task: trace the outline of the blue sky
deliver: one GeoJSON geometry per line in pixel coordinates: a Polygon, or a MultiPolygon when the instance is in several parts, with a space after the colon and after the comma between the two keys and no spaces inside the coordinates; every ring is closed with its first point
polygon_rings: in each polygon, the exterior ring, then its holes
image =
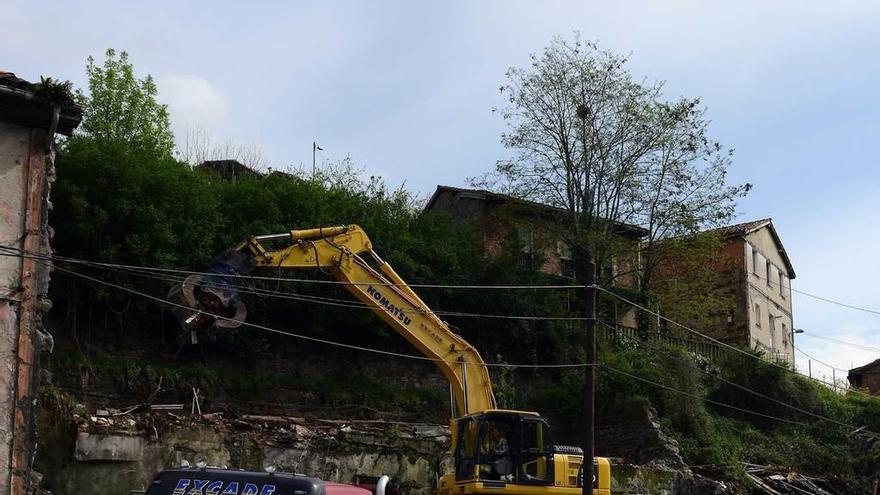
{"type": "MultiPolygon", "coordinates": [[[[877,206],[880,195],[880,175],[873,147],[880,139],[880,58],[880,4],[873,2],[603,2],[404,2],[155,2],[138,6],[131,2],[30,2],[7,0],[0,5],[0,67],[32,81],[46,74],[84,85],[84,60],[90,54],[100,58],[107,47],[128,50],[138,71],[156,76],[162,101],[169,104],[177,136],[199,127],[219,141],[230,139],[259,147],[274,168],[310,164],[313,139],[325,149],[320,158],[337,161],[347,155],[369,171],[426,196],[437,183],[460,185],[510,154],[498,142],[504,125],[491,108],[502,104],[498,90],[507,67],[526,65],[531,52],[540,51],[554,35],[570,36],[576,30],[609,50],[631,54],[631,70],[637,77],[667,81],[667,95],[701,96],[709,112],[713,137],[736,150],[730,181],[754,183],[755,189],[740,205],[739,220],[772,217],[797,270],[796,289],[880,310],[877,206]]],[[[795,296],[795,326],[819,334],[880,347],[880,317],[795,296]]],[[[844,369],[876,359],[879,355],[801,336],[797,344],[820,359],[844,369]]],[[[831,373],[816,364],[813,371],[831,373]]]]}

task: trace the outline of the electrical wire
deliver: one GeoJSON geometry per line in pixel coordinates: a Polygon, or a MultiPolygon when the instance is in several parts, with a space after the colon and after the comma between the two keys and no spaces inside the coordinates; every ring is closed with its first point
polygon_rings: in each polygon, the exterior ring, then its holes
{"type": "Polygon", "coordinates": [[[626,372],[605,364],[600,364],[599,367],[606,369],[624,376],[665,389],[666,390],[700,400],[718,406],[757,416],[806,428],[811,428],[816,426],[809,424],[765,414],[707,398],[685,391],[636,375],[626,372]]]}
{"type": "MultiPolygon", "coordinates": [[[[218,275],[207,272],[193,272],[161,269],[153,270],[148,267],[92,262],[57,256],[29,255],[18,249],[0,245],[0,250],[18,251],[16,254],[4,254],[10,256],[27,257],[51,262],[54,258],[65,262],[125,272],[176,283],[181,282],[186,278],[172,275],[162,275],[162,273],[176,273],[218,275]]],[[[238,287],[240,292],[258,295],[340,307],[375,310],[372,306],[356,301],[352,301],[308,295],[304,295],[254,288],[238,287]]],[[[584,317],[558,317],[536,316],[500,315],[446,311],[438,311],[433,313],[439,316],[493,318],[518,320],[585,321],[589,319],[584,317]]],[[[641,306],[599,286],[581,286],[587,288],[592,287],[610,294],[627,303],[718,344],[756,359],[760,358],[735,347],[712,338],[641,306]]],[[[226,288],[226,286],[202,281],[203,285],[226,288]]],[[[827,386],[837,386],[815,378],[807,377],[827,386]]],[[[849,391],[872,398],[876,397],[853,389],[849,391]]],[[[291,280],[286,278],[261,277],[268,280],[291,280]]],[[[774,363],[768,363],[788,371],[794,371],[774,363]]],[[[402,312],[424,314],[417,311],[402,310],[402,312]]],[[[0,256],[5,255],[0,251],[0,256]]]]}
{"type": "MultiPolygon", "coordinates": [[[[447,363],[443,359],[399,353],[345,343],[298,334],[220,315],[201,310],[196,310],[187,306],[163,299],[140,291],[116,284],[60,267],[55,267],[54,269],[70,275],[88,280],[109,287],[136,295],[159,303],[191,311],[218,319],[235,322],[242,325],[272,333],[338,347],[389,356],[416,360],[447,363]]],[[[480,363],[460,361],[455,362],[484,367],[539,369],[539,368],[584,368],[594,366],[596,364],[588,363],[554,364],[520,364],[498,363],[480,363]]]]}
{"type": "MultiPolygon", "coordinates": [[[[785,402],[742,385],[710,372],[691,362],[675,357],[676,361],[688,367],[696,370],[712,378],[744,391],[800,413],[841,426],[853,431],[859,428],[855,426],[799,407],[785,402]]],[[[639,340],[623,334],[620,334],[626,339],[635,342],[640,345],[649,347],[655,350],[660,350],[660,347],[649,342],[639,340]]],[[[617,326],[601,320],[597,322],[613,330],[617,330],[617,326]]],[[[869,431],[866,431],[871,434],[877,436],[877,434],[869,431]]]]}
{"type": "MultiPolygon", "coordinates": [[[[827,386],[833,386],[821,380],[806,376],[792,369],[764,359],[751,353],[702,333],[643,306],[627,299],[606,288],[596,285],[596,289],[606,293],[630,305],[672,324],[721,346],[729,349],[746,356],[769,364],[785,371],[796,374],[827,386]]],[[[848,392],[863,396],[875,400],[880,400],[880,397],[874,396],[855,389],[848,389],[848,392]]]]}
{"type": "MultiPolygon", "coordinates": [[[[570,285],[560,286],[496,286],[413,284],[409,287],[503,289],[552,289],[595,288],[603,291],[629,304],[713,342],[756,359],[760,358],[701,333],[626,299],[607,289],[597,286],[570,285]]],[[[200,272],[108,263],[94,262],[59,256],[47,256],[30,253],[20,249],[8,246],[0,246],[2,250],[17,252],[16,256],[32,258],[50,262],[54,260],[94,267],[120,270],[145,276],[149,276],[138,272],[179,274],[216,275],[209,272],[200,272]]],[[[362,303],[322,297],[287,293],[254,288],[239,288],[237,289],[242,292],[335,306],[374,310],[371,306],[362,303]]],[[[583,321],[589,319],[581,317],[555,317],[500,315],[437,311],[437,315],[470,317],[535,320],[583,321]]],[[[260,280],[319,283],[333,283],[341,285],[374,285],[371,283],[351,283],[347,282],[295,279],[283,277],[262,277],[234,275],[237,277],[260,280]]],[[[133,290],[71,271],[58,268],[59,270],[147,297],[153,297],[133,290]]],[[[579,367],[590,366],[586,363],[569,365],[508,365],[512,367],[579,367]]],[[[267,327],[261,329],[309,340],[314,338],[289,333],[267,327]]],[[[152,276],[161,280],[179,282],[183,280],[172,275],[160,276],[152,276]]],[[[796,349],[800,352],[822,364],[840,371],[846,371],[823,362],[810,356],[801,349],[796,349]]],[[[866,310],[823,298],[819,298],[827,301],[856,309],[866,310]]],[[[770,364],[790,372],[794,371],[769,361],[770,364]]],[[[346,346],[350,344],[326,341],[325,343],[346,346]]],[[[402,354],[401,356],[424,359],[424,357],[402,354]]],[[[850,390],[871,398],[876,397],[854,390],[850,390]]],[[[159,299],[159,302],[175,305],[169,301],[159,299]]],[[[256,325],[243,321],[239,323],[249,326],[256,325]]],[[[230,319],[217,315],[209,315],[217,318],[230,319]]],[[[812,379],[820,383],[827,385],[823,380],[812,379]]],[[[392,287],[400,284],[384,284],[392,287]]],[[[187,306],[176,305],[190,310],[187,306]]],[[[819,297],[804,293],[810,296],[819,297]]]]}
{"type": "Polygon", "coordinates": [[[769,284],[788,289],[792,292],[809,297],[832,304],[851,309],[878,315],[880,315],[880,310],[871,309],[843,302],[806,292],[801,290],[795,289],[789,285],[785,285],[777,281],[767,280],[769,284]]]}
{"type": "MultiPolygon", "coordinates": [[[[246,326],[281,335],[349,349],[408,359],[437,362],[446,362],[441,359],[400,353],[344,343],[302,335],[202,311],[197,309],[197,313],[206,315],[219,319],[233,321],[246,326]]],[[[813,425],[773,416],[717,401],[678,389],[602,364],[598,365],[611,371],[673,392],[702,400],[708,403],[745,413],[804,427],[812,427],[813,425]]],[[[167,305],[193,311],[193,308],[179,304],[139,291],[60,267],[54,267],[58,271],[161,303],[167,305]]],[[[465,363],[490,367],[517,368],[582,368],[598,366],[594,363],[554,364],[536,364],[480,363],[465,363]]],[[[851,429],[856,429],[852,426],[796,407],[729,381],[720,377],[714,377],[742,389],[774,401],[798,411],[851,429]]],[[[37,260],[46,263],[48,260],[37,260]]]]}
{"type": "Polygon", "coordinates": [[[842,369],[834,366],[828,363],[818,359],[804,351],[800,348],[796,346],[793,346],[794,349],[802,354],[808,358],[816,362],[834,370],[843,372],[847,374],[849,370],[842,369]]]}
{"type": "MultiPolygon", "coordinates": [[[[571,290],[589,288],[585,285],[478,285],[428,284],[407,284],[360,282],[352,282],[332,280],[305,279],[234,274],[223,274],[224,277],[233,278],[242,278],[256,280],[275,281],[297,283],[356,286],[379,285],[399,287],[449,289],[461,289],[478,290],[482,289],[495,290],[571,290]]],[[[209,272],[120,264],[92,261],[62,256],[53,254],[50,259],[72,263],[115,268],[122,268],[158,272],[192,275],[218,275],[209,272]]],[[[0,249],[11,250],[27,256],[45,256],[38,253],[31,253],[12,246],[0,246],[0,249]]]]}
{"type": "MultiPolygon", "coordinates": [[[[306,302],[331,306],[376,311],[376,306],[360,302],[319,296],[307,295],[249,287],[238,286],[235,291],[254,295],[306,302]]],[[[498,319],[536,321],[584,321],[588,319],[584,317],[511,315],[488,314],[452,311],[425,311],[400,309],[399,312],[405,314],[426,314],[430,312],[439,316],[464,317],[498,319]]],[[[171,275],[158,274],[150,271],[143,271],[138,268],[119,268],[102,265],[99,268],[140,276],[173,283],[183,283],[186,277],[171,275]]],[[[210,282],[209,280],[203,280],[199,283],[202,286],[226,290],[230,289],[228,284],[210,282]]],[[[11,256],[52,261],[50,257],[19,254],[5,254],[0,251],[0,256],[11,256]]],[[[208,276],[226,277],[225,274],[208,273],[208,276]]],[[[66,263],[74,263],[65,259],[59,261],[66,263]]],[[[83,266],[96,267],[90,263],[83,266]]]]}
{"type": "Polygon", "coordinates": [[[876,315],[880,315],[880,311],[876,310],[853,305],[851,304],[845,303],[827,298],[791,288],[792,292],[822,301],[843,307],[876,315]]]}
{"type": "Polygon", "coordinates": [[[863,344],[859,344],[845,341],[833,338],[815,334],[811,332],[804,331],[801,335],[837,343],[855,348],[862,350],[876,352],[880,353],[880,347],[875,347],[863,344]]]}

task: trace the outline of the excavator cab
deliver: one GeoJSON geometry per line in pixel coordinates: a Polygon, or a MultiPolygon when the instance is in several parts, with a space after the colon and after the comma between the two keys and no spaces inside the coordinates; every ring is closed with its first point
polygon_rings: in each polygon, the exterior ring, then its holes
{"type": "Polygon", "coordinates": [[[490,484],[500,484],[553,485],[555,481],[553,460],[555,452],[548,424],[542,417],[534,413],[514,411],[495,410],[463,417],[456,420],[453,454],[456,482],[477,480],[490,484]]]}
{"type": "MultiPolygon", "coordinates": [[[[455,472],[441,477],[438,495],[501,492],[521,494],[552,493],[562,495],[580,495],[585,480],[582,449],[573,446],[555,445],[548,421],[537,413],[507,410],[490,410],[454,419],[452,425],[452,447],[455,472]]],[[[608,459],[596,457],[585,481],[592,484],[595,495],[610,495],[610,464],[608,459]]]]}

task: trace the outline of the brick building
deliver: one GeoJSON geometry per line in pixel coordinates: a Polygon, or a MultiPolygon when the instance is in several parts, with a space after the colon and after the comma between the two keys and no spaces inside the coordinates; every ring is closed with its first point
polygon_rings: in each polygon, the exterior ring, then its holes
{"type": "MultiPolygon", "coordinates": [[[[512,235],[516,236],[522,251],[521,263],[546,274],[569,278],[575,278],[571,247],[563,240],[564,224],[567,213],[561,209],[503,194],[483,190],[467,189],[438,185],[425,209],[447,212],[457,219],[473,221],[481,233],[485,254],[492,255],[500,253],[503,242],[512,235]]],[[[617,224],[616,231],[624,245],[631,244],[630,256],[616,257],[601,268],[600,279],[619,288],[636,289],[638,285],[636,267],[641,239],[648,233],[643,229],[634,225],[617,224]]],[[[636,327],[635,309],[629,307],[616,308],[618,324],[630,327],[636,327]]]]}
{"type": "Polygon", "coordinates": [[[859,367],[851,369],[848,374],[848,380],[851,386],[858,388],[863,388],[868,390],[872,394],[876,394],[880,393],[880,359],[859,367]]]}
{"type": "Polygon", "coordinates": [[[763,350],[769,358],[794,364],[794,333],[790,282],[796,275],[790,259],[770,218],[732,225],[712,231],[721,235],[724,241],[723,251],[733,269],[719,275],[722,282],[720,289],[733,293],[736,304],[735,308],[720,328],[706,329],[707,333],[726,342],[763,350]]]}

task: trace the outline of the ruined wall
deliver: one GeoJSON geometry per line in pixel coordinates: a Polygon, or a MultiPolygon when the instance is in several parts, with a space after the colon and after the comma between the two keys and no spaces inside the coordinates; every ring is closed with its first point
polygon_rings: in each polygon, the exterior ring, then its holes
{"type": "MultiPolygon", "coordinates": [[[[49,308],[46,297],[49,267],[34,260],[11,256],[0,256],[0,363],[0,442],[0,494],[10,493],[19,494],[27,490],[34,445],[33,408],[36,396],[39,348],[49,338],[41,338],[41,311],[49,308]]],[[[47,153],[48,132],[0,121],[0,245],[30,252],[48,253],[48,235],[47,220],[49,185],[52,174],[51,153],[47,153]]]]}
{"type": "MultiPolygon", "coordinates": [[[[452,469],[447,427],[438,425],[370,422],[347,423],[339,421],[305,420],[301,418],[254,416],[237,418],[216,416],[199,419],[170,415],[162,419],[112,414],[104,417],[91,416],[76,427],[55,418],[44,418],[42,436],[50,445],[40,450],[37,468],[43,472],[42,487],[56,495],[88,493],[92,495],[115,495],[145,488],[153,476],[164,467],[178,467],[183,459],[193,463],[197,456],[204,456],[209,465],[258,470],[271,463],[280,471],[306,474],[331,481],[355,482],[357,475],[388,475],[403,495],[428,495],[434,493],[438,477],[452,469]],[[113,422],[114,428],[99,427],[113,422]]],[[[665,461],[648,466],[612,465],[612,494],[677,495],[723,492],[698,492],[693,490],[693,477],[687,469],[671,469],[665,461]]]]}
{"type": "Polygon", "coordinates": [[[57,420],[44,421],[42,436],[52,447],[40,451],[37,467],[43,474],[42,487],[57,495],[88,493],[95,495],[112,495],[145,488],[152,477],[163,468],[180,466],[183,459],[194,464],[196,456],[204,456],[209,465],[262,470],[264,463],[270,463],[280,471],[306,474],[333,481],[354,482],[357,475],[388,475],[404,494],[426,495],[431,493],[439,474],[451,470],[447,428],[433,425],[412,425],[370,422],[353,424],[318,420],[309,422],[301,418],[265,417],[182,419],[178,416],[142,418],[123,415],[110,418],[92,418],[92,428],[81,423],[74,429],[57,420]],[[95,424],[114,422],[115,428],[94,428],[95,424]]]}
{"type": "MultiPolygon", "coordinates": [[[[7,493],[9,489],[13,432],[12,421],[15,404],[15,387],[17,364],[17,331],[19,315],[20,259],[12,257],[0,256],[0,305],[0,460],[0,492],[7,493]]],[[[0,121],[0,245],[16,245],[20,243],[23,231],[25,178],[30,145],[30,129],[0,121]]]]}

